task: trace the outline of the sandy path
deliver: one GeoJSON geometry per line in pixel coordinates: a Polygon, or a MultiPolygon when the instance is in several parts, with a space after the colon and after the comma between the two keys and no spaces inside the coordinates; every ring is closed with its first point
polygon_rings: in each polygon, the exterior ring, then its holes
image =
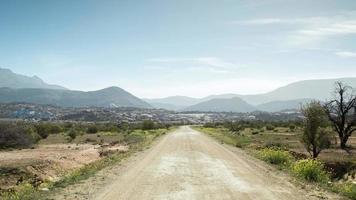
{"type": "Polygon", "coordinates": [[[119,175],[109,184],[90,198],[104,200],[108,200],[163,199],[241,199],[245,200],[252,199],[286,199],[290,200],[319,199],[314,194],[296,187],[288,181],[289,178],[278,172],[271,171],[269,167],[258,161],[247,156],[243,151],[237,150],[232,151],[228,148],[218,143],[209,137],[188,127],[181,127],[180,129],[166,136],[139,159],[130,164],[125,172],[119,175]]]}

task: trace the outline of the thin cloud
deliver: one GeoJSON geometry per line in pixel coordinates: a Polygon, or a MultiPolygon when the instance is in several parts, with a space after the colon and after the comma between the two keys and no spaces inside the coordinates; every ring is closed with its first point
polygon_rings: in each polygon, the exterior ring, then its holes
{"type": "Polygon", "coordinates": [[[356,58],[356,52],[342,51],[340,52],[336,52],[335,54],[340,57],[345,58],[356,58]]]}
{"type": "Polygon", "coordinates": [[[293,45],[304,45],[321,41],[332,37],[348,35],[352,35],[356,34],[356,13],[344,13],[343,15],[339,15],[328,17],[322,17],[318,16],[314,17],[298,18],[264,18],[234,21],[231,23],[233,24],[249,26],[272,25],[276,25],[283,26],[287,25],[293,29],[294,27],[294,31],[290,31],[286,33],[287,43],[293,45]]]}
{"type": "Polygon", "coordinates": [[[333,37],[349,35],[355,35],[356,33],[356,20],[331,20],[327,23],[321,23],[309,25],[307,25],[301,29],[296,31],[289,36],[289,40],[290,44],[297,45],[303,45],[320,42],[326,39],[333,37]]]}
{"type": "Polygon", "coordinates": [[[325,23],[329,21],[329,19],[324,17],[310,17],[306,18],[261,18],[244,20],[232,21],[231,24],[242,25],[271,25],[276,24],[285,25],[290,24],[295,25],[312,24],[325,23]]]}
{"type": "Polygon", "coordinates": [[[259,19],[244,20],[238,21],[234,21],[230,22],[233,24],[244,25],[263,25],[278,24],[285,23],[286,21],[279,18],[263,18],[259,19]]]}
{"type": "Polygon", "coordinates": [[[205,70],[212,73],[227,73],[231,72],[235,69],[238,68],[236,64],[229,62],[226,61],[217,57],[202,57],[186,58],[164,57],[160,58],[152,58],[147,60],[148,62],[155,63],[164,63],[164,65],[169,66],[168,63],[172,66],[178,65],[180,66],[184,66],[188,70],[194,71],[205,70]]]}

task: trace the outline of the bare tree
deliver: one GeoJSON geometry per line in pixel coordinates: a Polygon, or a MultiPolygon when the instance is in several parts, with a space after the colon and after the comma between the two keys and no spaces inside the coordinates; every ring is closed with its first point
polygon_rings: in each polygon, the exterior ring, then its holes
{"type": "Polygon", "coordinates": [[[324,107],[327,113],[329,118],[333,125],[334,130],[337,132],[340,140],[340,146],[342,149],[346,149],[346,145],[348,140],[351,135],[356,129],[355,124],[356,126],[356,96],[353,94],[352,87],[348,86],[341,82],[335,82],[335,95],[334,99],[326,103],[324,107]]]}
{"type": "Polygon", "coordinates": [[[328,117],[323,107],[319,101],[313,101],[302,107],[302,112],[305,118],[304,123],[304,131],[302,135],[302,141],[306,149],[313,158],[316,158],[322,150],[327,148],[330,146],[330,142],[329,131],[327,129],[329,122],[328,117]]]}

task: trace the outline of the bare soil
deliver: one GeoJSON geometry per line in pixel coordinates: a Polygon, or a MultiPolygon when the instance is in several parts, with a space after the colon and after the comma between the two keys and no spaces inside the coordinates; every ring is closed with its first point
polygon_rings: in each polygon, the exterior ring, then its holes
{"type": "Polygon", "coordinates": [[[36,179],[36,181],[42,182],[46,180],[55,181],[61,176],[71,170],[79,168],[86,164],[93,162],[100,159],[100,154],[104,149],[107,151],[124,151],[129,148],[126,146],[109,146],[104,148],[100,145],[84,144],[50,144],[46,145],[40,145],[33,149],[28,149],[8,151],[0,151],[0,168],[1,172],[0,179],[0,189],[8,189],[14,187],[18,182],[27,181],[24,179],[36,179]]]}

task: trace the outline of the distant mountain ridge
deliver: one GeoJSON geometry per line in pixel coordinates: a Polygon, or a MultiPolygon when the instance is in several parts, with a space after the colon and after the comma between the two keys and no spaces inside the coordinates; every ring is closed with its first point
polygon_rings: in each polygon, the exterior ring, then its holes
{"type": "Polygon", "coordinates": [[[296,99],[294,100],[278,101],[274,101],[262,104],[255,106],[257,110],[269,112],[276,112],[286,110],[300,110],[303,104],[311,102],[314,99],[296,99]]]}
{"type": "Polygon", "coordinates": [[[46,89],[36,88],[25,88],[21,89],[5,88],[0,88],[0,103],[21,102],[41,104],[49,104],[58,106],[69,107],[88,107],[92,106],[101,107],[112,107],[114,104],[114,107],[128,107],[147,108],[151,108],[151,105],[134,96],[126,91],[118,87],[111,87],[100,90],[87,92],[67,90],[46,89]]]}
{"type": "Polygon", "coordinates": [[[61,86],[48,84],[43,81],[43,80],[36,76],[33,76],[33,77],[17,74],[8,69],[0,68],[0,87],[17,88],[39,88],[52,89],[67,90],[66,88],[61,86]]]}
{"type": "Polygon", "coordinates": [[[274,112],[282,110],[299,109],[301,104],[308,102],[314,99],[323,101],[330,98],[334,89],[334,82],[341,81],[356,89],[356,78],[321,79],[317,80],[307,80],[295,82],[263,94],[248,95],[230,94],[212,95],[202,98],[195,98],[183,96],[174,96],[156,99],[144,99],[144,101],[124,90],[118,87],[111,87],[96,91],[85,92],[69,90],[61,86],[48,84],[36,76],[31,77],[13,73],[12,70],[0,68],[0,102],[4,103],[15,102],[19,102],[43,104],[49,104],[68,107],[84,107],[88,106],[109,107],[128,107],[149,108],[153,107],[179,111],[204,111],[227,112],[249,112],[257,110],[263,111],[274,112]]]}
{"type": "MultiPolygon", "coordinates": [[[[356,88],[356,78],[351,77],[349,78],[325,79],[310,80],[298,81],[276,89],[270,92],[265,93],[261,94],[249,95],[229,94],[212,95],[202,98],[198,98],[184,97],[180,96],[180,99],[184,98],[187,99],[194,99],[195,103],[190,104],[186,105],[186,108],[194,107],[195,104],[201,104],[202,102],[209,101],[213,99],[230,99],[236,97],[240,98],[258,110],[273,112],[289,109],[299,109],[301,104],[308,102],[313,99],[318,100],[324,101],[332,97],[332,93],[334,90],[334,85],[336,81],[341,81],[355,88],[356,88]]],[[[164,100],[169,99],[170,107],[178,106],[174,103],[180,104],[179,99],[175,99],[174,97],[166,97],[168,98],[156,99],[151,99],[147,102],[155,102],[154,106],[161,107],[157,106],[161,103],[168,103],[164,100]]],[[[180,110],[187,110],[180,105],[180,110]]]]}
{"type": "Polygon", "coordinates": [[[219,99],[214,98],[188,107],[182,110],[187,111],[193,111],[214,112],[251,112],[256,110],[257,109],[253,106],[252,106],[240,98],[238,97],[232,97],[234,98],[224,99],[223,98],[219,99]]]}

